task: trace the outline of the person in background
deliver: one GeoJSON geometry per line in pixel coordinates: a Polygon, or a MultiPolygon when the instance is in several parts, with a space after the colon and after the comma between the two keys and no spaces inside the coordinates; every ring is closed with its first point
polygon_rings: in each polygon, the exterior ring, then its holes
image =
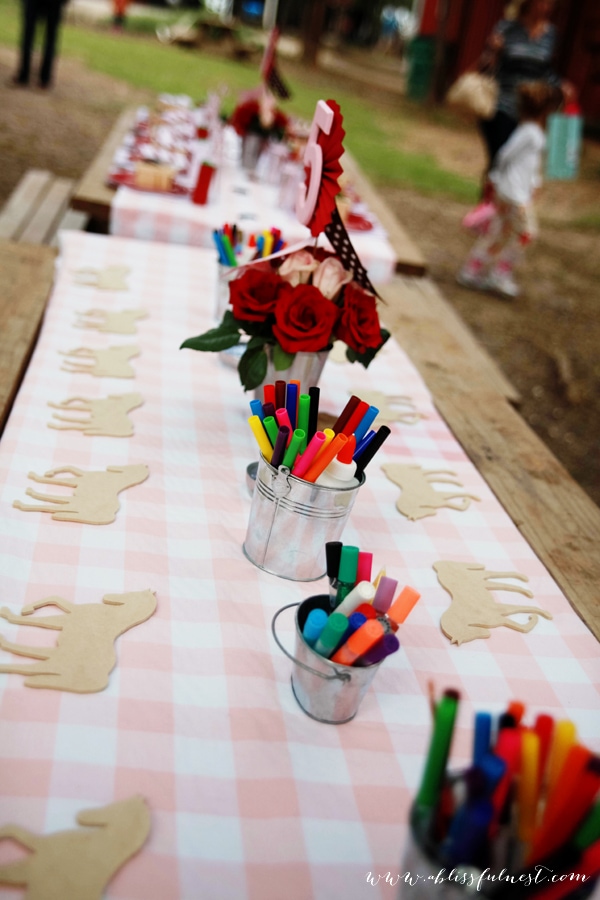
{"type": "Polygon", "coordinates": [[[129,0],[113,0],[113,28],[121,31],[125,24],[127,8],[129,4],[129,0]]]}
{"type": "Polygon", "coordinates": [[[12,80],[12,84],[18,86],[27,86],[30,80],[31,68],[31,59],[37,24],[40,20],[45,21],[45,33],[41,64],[38,75],[38,86],[43,89],[51,88],[58,35],[64,4],[64,0],[22,0],[22,26],[20,50],[20,62],[18,71],[12,80]]]}
{"type": "Polygon", "coordinates": [[[520,84],[517,94],[521,114],[520,123],[496,154],[489,176],[495,192],[495,210],[487,229],[476,241],[457,277],[461,285],[477,289],[493,290],[507,297],[517,297],[519,289],[514,279],[514,269],[525,249],[537,235],[537,225],[532,202],[535,192],[541,185],[542,157],[546,142],[545,127],[547,116],[558,108],[563,96],[560,88],[542,81],[520,84]]]}
{"type": "Polygon", "coordinates": [[[499,88],[499,95],[496,113],[490,120],[480,120],[479,125],[488,156],[483,191],[484,200],[490,200],[491,188],[487,179],[487,172],[493,167],[497,153],[517,127],[519,118],[518,111],[518,89],[520,84],[538,81],[561,89],[564,101],[569,102],[575,98],[575,91],[571,84],[560,79],[553,68],[556,43],[556,29],[550,20],[556,0],[515,0],[506,16],[513,14],[514,18],[504,18],[495,27],[488,41],[480,62],[480,69],[494,72],[499,88]]]}

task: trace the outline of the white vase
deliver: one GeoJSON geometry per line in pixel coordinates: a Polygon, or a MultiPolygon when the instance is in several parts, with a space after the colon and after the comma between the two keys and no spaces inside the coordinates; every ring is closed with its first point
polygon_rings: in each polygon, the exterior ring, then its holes
{"type": "Polygon", "coordinates": [[[282,370],[276,370],[273,363],[271,346],[267,347],[268,365],[264,382],[255,389],[255,398],[263,401],[263,384],[273,384],[278,380],[283,380],[287,382],[294,381],[300,381],[300,389],[299,394],[308,394],[309,388],[317,386],[331,348],[316,352],[300,352],[296,353],[289,368],[282,370]]]}
{"type": "Polygon", "coordinates": [[[242,168],[249,173],[254,173],[262,151],[265,145],[265,139],[259,135],[250,133],[242,138],[242,151],[241,160],[242,168]]]}

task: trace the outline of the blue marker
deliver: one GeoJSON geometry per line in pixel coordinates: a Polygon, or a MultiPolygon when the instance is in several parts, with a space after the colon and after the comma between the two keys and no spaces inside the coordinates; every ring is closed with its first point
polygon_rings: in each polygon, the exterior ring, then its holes
{"type": "Polygon", "coordinates": [[[259,399],[255,399],[250,401],[250,407],[253,414],[259,416],[260,420],[263,421],[264,415],[263,405],[259,399]]]}
{"type": "Polygon", "coordinates": [[[492,721],[490,713],[484,712],[477,712],[475,717],[474,730],[473,757],[473,765],[479,765],[483,756],[490,751],[490,742],[492,721]]]}
{"type": "Polygon", "coordinates": [[[357,426],[354,431],[357,446],[358,446],[367,433],[371,425],[379,413],[379,409],[371,405],[357,426]]]}
{"type": "Polygon", "coordinates": [[[285,404],[293,429],[295,429],[297,425],[297,415],[298,393],[298,386],[293,383],[287,383],[286,389],[285,404]]]}
{"type": "Polygon", "coordinates": [[[312,610],[308,615],[303,628],[303,638],[309,646],[313,647],[320,636],[328,617],[327,611],[318,608],[312,610]]]}
{"type": "Polygon", "coordinates": [[[377,432],[371,429],[365,436],[359,444],[357,444],[355,451],[353,455],[353,460],[357,460],[358,458],[369,445],[375,437],[377,432]]]}
{"type": "Polygon", "coordinates": [[[220,264],[227,266],[231,265],[227,257],[222,243],[221,236],[217,230],[213,230],[213,238],[216,248],[218,252],[219,260],[220,264]]]}
{"type": "Polygon", "coordinates": [[[367,621],[367,617],[361,613],[357,612],[353,612],[348,618],[348,623],[349,627],[343,639],[346,640],[367,621]]]}

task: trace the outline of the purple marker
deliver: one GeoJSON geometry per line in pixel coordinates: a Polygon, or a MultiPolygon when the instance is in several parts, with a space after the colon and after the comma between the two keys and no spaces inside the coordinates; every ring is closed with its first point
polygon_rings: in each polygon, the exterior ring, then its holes
{"type": "Polygon", "coordinates": [[[291,430],[286,426],[280,426],[279,429],[271,460],[271,465],[277,469],[281,465],[286,450],[288,438],[291,430]]]}
{"type": "Polygon", "coordinates": [[[276,413],[275,405],[271,402],[267,402],[263,404],[263,418],[268,418],[266,417],[272,416],[275,420],[275,411],[276,413]]]}
{"type": "Polygon", "coordinates": [[[364,667],[374,665],[380,662],[388,656],[397,651],[400,646],[400,642],[395,634],[390,633],[384,635],[373,647],[357,660],[353,664],[359,667],[364,667]]]}
{"type": "Polygon", "coordinates": [[[385,576],[381,576],[373,601],[373,605],[377,612],[381,614],[386,613],[393,601],[398,584],[397,580],[385,576]]]}

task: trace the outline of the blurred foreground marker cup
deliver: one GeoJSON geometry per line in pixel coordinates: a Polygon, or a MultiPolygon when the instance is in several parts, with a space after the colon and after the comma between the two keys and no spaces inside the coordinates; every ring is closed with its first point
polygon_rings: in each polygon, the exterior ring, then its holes
{"type": "Polygon", "coordinates": [[[325,543],[339,540],[354,504],[358,491],[365,480],[364,472],[356,485],[345,488],[331,488],[308,482],[291,474],[289,468],[282,466],[275,470],[261,453],[256,477],[246,537],[243,546],[244,555],[256,566],[280,577],[295,581],[310,581],[319,579],[326,574],[325,543]]]}
{"type": "Polygon", "coordinates": [[[316,652],[304,638],[303,633],[309,614],[314,610],[324,610],[328,615],[331,611],[329,594],[312,596],[299,604],[289,604],[278,611],[272,619],[272,633],[277,644],[284,654],[294,663],[291,675],[291,685],[294,696],[303,711],[317,721],[330,724],[343,724],[353,719],[382,662],[366,667],[357,667],[337,664],[316,652]],[[276,622],[281,613],[290,608],[297,608],[295,620],[296,630],[294,655],[290,653],[282,644],[276,631],[276,622]]]}

